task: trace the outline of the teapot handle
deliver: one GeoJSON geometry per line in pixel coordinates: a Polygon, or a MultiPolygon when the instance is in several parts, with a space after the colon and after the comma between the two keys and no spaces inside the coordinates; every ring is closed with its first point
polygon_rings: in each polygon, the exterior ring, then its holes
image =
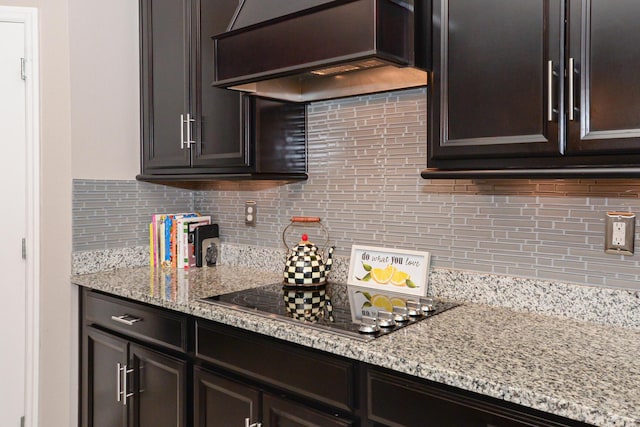
{"type": "Polygon", "coordinates": [[[326,240],[324,245],[325,249],[328,245],[330,238],[329,233],[327,229],[321,222],[320,217],[293,216],[290,221],[292,221],[287,225],[283,231],[282,236],[282,240],[285,246],[285,247],[289,248],[285,238],[285,234],[289,227],[290,227],[296,223],[317,223],[323,230],[326,235],[326,240]]]}
{"type": "Polygon", "coordinates": [[[318,224],[321,220],[320,217],[307,217],[295,216],[291,218],[291,223],[298,222],[305,223],[318,222],[318,224]]]}

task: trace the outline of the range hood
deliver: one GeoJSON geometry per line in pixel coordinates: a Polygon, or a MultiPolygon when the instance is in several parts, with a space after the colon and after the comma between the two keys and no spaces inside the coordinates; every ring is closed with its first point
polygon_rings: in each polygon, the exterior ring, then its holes
{"type": "Polygon", "coordinates": [[[427,84],[427,71],[429,67],[428,44],[430,30],[427,7],[429,0],[241,0],[227,32],[212,37],[214,53],[214,79],[213,86],[242,91],[272,98],[298,102],[305,102],[423,86],[427,84]]]}

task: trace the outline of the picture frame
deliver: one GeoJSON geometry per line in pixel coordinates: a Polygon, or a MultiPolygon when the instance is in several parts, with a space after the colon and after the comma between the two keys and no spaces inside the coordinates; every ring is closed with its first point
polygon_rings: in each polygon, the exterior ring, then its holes
{"type": "Polygon", "coordinates": [[[430,252],[396,249],[367,246],[353,245],[351,252],[349,272],[347,284],[397,293],[419,296],[426,296],[428,284],[428,275],[430,260],[430,252]]]}
{"type": "Polygon", "coordinates": [[[368,246],[352,245],[347,282],[349,300],[353,321],[361,319],[362,315],[375,316],[379,310],[392,311],[392,307],[396,305],[404,306],[408,299],[417,299],[427,296],[429,283],[428,277],[430,264],[430,252],[368,246]]]}

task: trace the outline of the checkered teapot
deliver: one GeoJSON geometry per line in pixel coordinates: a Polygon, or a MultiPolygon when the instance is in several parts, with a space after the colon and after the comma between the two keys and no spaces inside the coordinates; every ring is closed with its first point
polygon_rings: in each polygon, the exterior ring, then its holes
{"type": "MultiPolygon", "coordinates": [[[[324,258],[323,253],[316,245],[309,241],[307,234],[303,234],[301,240],[297,246],[291,248],[285,264],[283,275],[285,285],[306,286],[315,286],[325,284],[327,280],[327,276],[333,262],[332,257],[335,247],[328,247],[326,258],[324,258]]],[[[315,223],[319,225],[326,235],[326,244],[329,240],[329,235],[327,230],[320,222],[320,217],[293,217],[290,223],[283,232],[283,241],[287,247],[285,233],[289,227],[297,223],[315,223]]]]}

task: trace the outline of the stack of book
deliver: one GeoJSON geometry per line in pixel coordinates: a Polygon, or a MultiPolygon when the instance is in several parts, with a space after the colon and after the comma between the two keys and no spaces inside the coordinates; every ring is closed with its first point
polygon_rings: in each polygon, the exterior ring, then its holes
{"type": "Polygon", "coordinates": [[[193,239],[193,232],[198,226],[211,224],[211,216],[203,216],[195,212],[188,213],[168,214],[154,214],[149,225],[150,251],[150,264],[155,267],[160,267],[187,268],[196,266],[195,249],[193,239]]]}

